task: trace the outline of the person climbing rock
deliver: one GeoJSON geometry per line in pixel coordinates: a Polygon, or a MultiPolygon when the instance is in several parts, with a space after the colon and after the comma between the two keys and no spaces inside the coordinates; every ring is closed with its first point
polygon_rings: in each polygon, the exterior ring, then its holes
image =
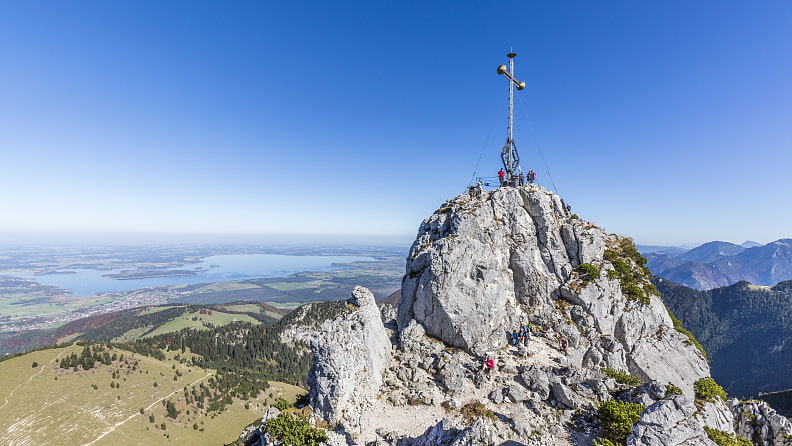
{"type": "Polygon", "coordinates": [[[566,354],[568,354],[568,341],[566,337],[567,336],[561,336],[560,340],[559,341],[560,350],[561,350],[566,354]]]}

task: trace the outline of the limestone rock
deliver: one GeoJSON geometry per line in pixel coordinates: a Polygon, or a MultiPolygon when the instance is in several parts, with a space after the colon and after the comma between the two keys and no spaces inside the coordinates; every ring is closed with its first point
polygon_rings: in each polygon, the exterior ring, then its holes
{"type": "Polygon", "coordinates": [[[509,400],[513,402],[518,403],[525,401],[529,399],[529,397],[526,392],[521,386],[516,385],[512,385],[508,387],[508,396],[509,400]]]}
{"type": "Polygon", "coordinates": [[[473,446],[494,444],[498,438],[495,432],[492,422],[484,417],[476,420],[470,425],[463,429],[456,428],[452,427],[453,423],[448,419],[444,419],[434,426],[427,430],[425,434],[414,440],[408,443],[415,446],[473,446]]]}
{"type": "Polygon", "coordinates": [[[627,446],[717,446],[709,438],[701,425],[696,422],[692,415],[696,410],[692,401],[685,396],[679,395],[666,400],[659,401],[646,409],[641,415],[640,419],[633,427],[632,434],[627,440],[627,446]]]}
{"type": "Polygon", "coordinates": [[[541,400],[546,400],[550,395],[550,380],[547,373],[539,367],[535,365],[531,365],[519,376],[526,388],[536,393],[537,397],[541,400]]]}
{"type": "Polygon", "coordinates": [[[713,401],[709,401],[703,404],[696,416],[700,423],[704,426],[721,431],[734,434],[734,416],[725,403],[719,397],[713,401]]]}
{"type": "Polygon", "coordinates": [[[756,446],[792,446],[792,422],[779,414],[763,401],[753,401],[741,402],[733,400],[728,404],[735,420],[735,429],[738,434],[753,441],[756,446]]]}
{"type": "Polygon", "coordinates": [[[580,400],[576,394],[567,386],[559,382],[556,382],[551,385],[553,395],[558,402],[562,404],[569,409],[573,409],[577,408],[581,405],[580,400]]]}
{"type": "Polygon", "coordinates": [[[320,333],[311,344],[313,352],[313,365],[309,374],[308,381],[310,388],[310,403],[313,411],[327,421],[333,423],[338,421],[345,412],[353,420],[355,414],[361,412],[371,399],[375,398],[382,383],[382,378],[391,350],[391,345],[382,323],[379,312],[371,292],[364,287],[356,287],[349,302],[350,309],[347,314],[322,324],[320,333]]]}
{"type": "Polygon", "coordinates": [[[508,340],[505,334],[530,319],[552,322],[553,331],[568,338],[569,352],[563,363],[575,368],[597,366],[627,371],[643,379],[675,383],[692,399],[694,381],[709,375],[709,368],[701,353],[687,342],[687,338],[674,330],[672,322],[661,300],[652,295],[648,306],[631,301],[622,294],[620,281],[606,274],[613,267],[604,257],[605,249],[617,242],[601,228],[571,217],[558,196],[536,185],[523,187],[506,187],[484,193],[479,200],[464,194],[450,200],[422,223],[407,262],[396,324],[402,332],[415,321],[432,337],[478,356],[505,347],[508,340]],[[577,269],[583,263],[595,264],[603,273],[583,283],[577,269]],[[573,304],[572,310],[556,304],[562,299],[573,304]],[[599,345],[599,339],[609,339],[610,345],[599,345]]]}

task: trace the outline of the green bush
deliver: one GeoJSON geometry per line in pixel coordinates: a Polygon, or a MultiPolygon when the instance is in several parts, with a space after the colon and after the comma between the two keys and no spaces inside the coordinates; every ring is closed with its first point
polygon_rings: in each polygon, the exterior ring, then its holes
{"type": "Polygon", "coordinates": [[[604,373],[609,377],[615,379],[619,383],[635,387],[642,384],[642,380],[639,378],[628,373],[624,371],[618,371],[613,369],[602,367],[601,370],[604,373]]]}
{"type": "Polygon", "coordinates": [[[711,428],[704,425],[704,429],[710,439],[719,446],[752,446],[752,443],[748,440],[740,436],[711,428]]]}
{"type": "MultiPolygon", "coordinates": [[[[600,404],[598,411],[604,438],[616,445],[624,445],[628,437],[632,431],[632,426],[639,420],[641,412],[645,409],[645,405],[611,400],[600,404]]],[[[599,444],[608,445],[602,442],[599,444]]]]}
{"type": "Polygon", "coordinates": [[[619,446],[606,438],[599,438],[601,439],[597,439],[593,440],[593,445],[596,446],[619,446]]]}
{"type": "Polygon", "coordinates": [[[577,267],[577,270],[582,276],[584,284],[587,284],[589,281],[594,280],[600,277],[601,273],[600,269],[596,266],[590,263],[583,263],[577,267]]]}
{"type": "Polygon", "coordinates": [[[670,397],[676,395],[682,395],[683,393],[681,389],[677,386],[674,384],[669,382],[666,386],[666,397],[670,397]]]}
{"type": "Polygon", "coordinates": [[[263,428],[263,432],[268,433],[281,441],[286,445],[301,446],[316,446],[328,440],[326,432],[321,429],[311,427],[307,418],[294,416],[290,413],[281,413],[275,418],[270,419],[265,422],[263,428]]]}
{"type": "Polygon", "coordinates": [[[708,400],[714,399],[715,396],[719,396],[722,400],[726,400],[728,396],[724,389],[716,383],[714,379],[710,377],[707,377],[700,379],[694,383],[694,390],[697,399],[708,400]]]}
{"type": "Polygon", "coordinates": [[[604,251],[604,258],[615,268],[608,271],[607,276],[611,279],[619,279],[622,291],[626,298],[638,302],[643,305],[648,305],[651,301],[651,295],[659,295],[658,290],[650,282],[653,274],[644,266],[647,261],[637,250],[631,238],[624,237],[616,237],[616,245],[604,251]]]}
{"type": "Polygon", "coordinates": [[[280,410],[281,411],[283,411],[293,406],[292,405],[292,404],[287,401],[287,400],[283,398],[279,398],[274,402],[273,406],[280,410]]]}

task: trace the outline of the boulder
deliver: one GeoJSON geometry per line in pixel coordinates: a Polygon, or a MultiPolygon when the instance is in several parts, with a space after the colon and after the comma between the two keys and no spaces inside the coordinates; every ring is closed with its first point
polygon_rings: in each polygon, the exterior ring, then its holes
{"type": "Polygon", "coordinates": [[[538,366],[536,365],[530,365],[524,372],[519,375],[521,380],[528,390],[535,392],[538,398],[543,401],[547,399],[550,395],[550,380],[547,373],[538,366]]]}
{"type": "Polygon", "coordinates": [[[529,399],[528,395],[523,387],[516,385],[512,385],[508,387],[507,395],[510,401],[515,403],[519,403],[525,401],[529,399]]]}
{"type": "Polygon", "coordinates": [[[444,386],[448,391],[455,392],[461,391],[464,388],[466,376],[466,369],[458,362],[460,361],[452,360],[451,361],[447,361],[438,374],[439,377],[444,386]]]}
{"type": "Polygon", "coordinates": [[[578,408],[581,404],[580,399],[569,387],[559,382],[556,382],[551,385],[553,395],[556,400],[567,408],[570,409],[574,409],[578,408]]]}

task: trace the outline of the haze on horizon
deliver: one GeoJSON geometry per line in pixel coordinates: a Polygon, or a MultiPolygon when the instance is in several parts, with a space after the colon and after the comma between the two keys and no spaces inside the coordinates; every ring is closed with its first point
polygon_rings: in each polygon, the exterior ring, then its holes
{"type": "Polygon", "coordinates": [[[0,186],[3,190],[0,232],[9,238],[50,234],[224,235],[281,235],[412,240],[421,221],[448,199],[462,192],[474,176],[493,176],[500,166],[499,153],[506,135],[506,82],[494,71],[511,48],[517,53],[516,76],[527,84],[515,106],[516,139],[524,168],[538,171],[540,185],[557,191],[581,217],[647,245],[689,245],[713,240],[770,242],[788,236],[792,210],[788,202],[792,106],[792,3],[778,1],[755,3],[694,2],[529,3],[510,1],[496,4],[401,2],[246,2],[229,5],[207,2],[28,2],[13,0],[0,4],[0,99],[0,186]]]}

